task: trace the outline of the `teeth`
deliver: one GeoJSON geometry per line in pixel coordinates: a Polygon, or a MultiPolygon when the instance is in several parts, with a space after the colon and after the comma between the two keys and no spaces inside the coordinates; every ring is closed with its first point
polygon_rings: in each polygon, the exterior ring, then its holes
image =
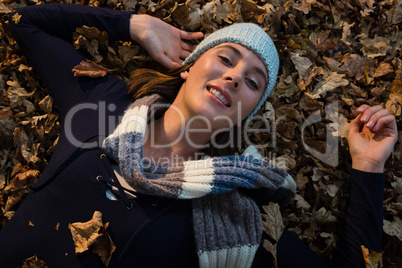
{"type": "Polygon", "coordinates": [[[228,101],[227,100],[220,92],[215,89],[211,88],[213,89],[210,89],[211,94],[212,93],[219,99],[227,106],[229,105],[228,101]]]}

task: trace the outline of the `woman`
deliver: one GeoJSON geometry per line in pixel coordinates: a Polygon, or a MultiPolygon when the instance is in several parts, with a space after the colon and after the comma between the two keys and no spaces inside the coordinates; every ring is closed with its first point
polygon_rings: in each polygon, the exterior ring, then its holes
{"type": "MultiPolygon", "coordinates": [[[[238,267],[264,267],[272,263],[270,255],[260,245],[262,232],[260,213],[256,204],[272,201],[284,206],[293,193],[292,179],[282,170],[256,158],[230,156],[218,157],[221,143],[213,143],[215,133],[240,127],[257,111],[274,86],[278,66],[276,50],[268,36],[253,25],[239,25],[223,29],[208,37],[190,54],[192,48],[180,39],[199,39],[203,34],[182,32],[154,18],[119,11],[70,5],[43,5],[16,10],[9,17],[18,14],[22,16],[18,23],[10,21],[10,27],[16,40],[30,63],[40,75],[59,108],[64,128],[51,161],[32,191],[11,220],[0,233],[0,267],[14,267],[35,254],[51,267],[95,267],[101,264],[100,257],[90,251],[74,254],[74,243],[67,224],[88,221],[96,210],[102,212],[102,222],[110,222],[107,231],[117,247],[108,265],[115,267],[213,267],[217,266],[238,267]],[[86,58],[71,46],[71,37],[76,28],[85,24],[105,30],[113,40],[135,40],[159,62],[169,68],[178,67],[186,57],[184,66],[175,71],[179,78],[169,78],[155,87],[148,84],[154,82],[140,73],[134,74],[131,89],[136,101],[131,103],[125,83],[110,75],[96,79],[74,77],[70,69],[86,58]],[[115,128],[106,128],[106,138],[102,145],[105,152],[98,150],[99,130],[112,124],[111,120],[123,115],[122,122],[115,128]],[[175,84],[178,79],[180,85],[167,92],[157,89],[169,83],[175,84]],[[212,158],[194,161],[205,150],[212,158]],[[100,119],[99,114],[102,105],[107,108],[106,115],[100,119]],[[183,138],[181,131],[191,123],[192,127],[183,138]],[[263,197],[257,195],[262,189],[263,197]]],[[[350,200],[345,213],[345,224],[333,266],[345,267],[362,265],[360,244],[380,253],[381,244],[383,168],[396,140],[396,122],[382,107],[361,106],[358,111],[360,115],[351,123],[349,139],[354,168],[351,173],[350,200]]],[[[325,262],[285,230],[278,244],[279,267],[326,266],[325,262]]]]}

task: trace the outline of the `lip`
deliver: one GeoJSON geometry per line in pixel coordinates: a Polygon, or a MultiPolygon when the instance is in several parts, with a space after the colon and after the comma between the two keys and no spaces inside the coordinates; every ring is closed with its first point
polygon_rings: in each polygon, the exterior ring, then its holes
{"type": "Polygon", "coordinates": [[[223,104],[226,108],[228,108],[232,106],[232,101],[229,92],[222,87],[221,86],[212,84],[213,85],[207,85],[207,91],[212,95],[219,100],[219,102],[223,104]],[[212,88],[216,90],[220,93],[225,97],[229,104],[229,107],[222,103],[213,93],[209,92],[208,88],[212,88]]]}

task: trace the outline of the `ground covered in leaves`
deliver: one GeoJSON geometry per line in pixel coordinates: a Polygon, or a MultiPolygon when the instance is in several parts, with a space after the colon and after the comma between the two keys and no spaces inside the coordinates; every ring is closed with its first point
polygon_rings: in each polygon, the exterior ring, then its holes
{"type": "MultiPolygon", "coordinates": [[[[262,1],[240,0],[190,0],[177,2],[169,0],[139,1],[100,0],[80,1],[69,0],[64,2],[136,11],[153,15],[184,30],[195,31],[200,30],[207,34],[224,26],[243,21],[258,23],[269,33],[278,49],[281,62],[276,88],[260,112],[269,124],[253,121],[252,129],[261,129],[249,135],[252,142],[265,145],[260,150],[266,157],[286,169],[297,181],[297,193],[288,206],[282,213],[285,225],[316,252],[327,259],[331,259],[346,200],[350,159],[345,138],[349,121],[355,117],[355,110],[362,104],[376,105],[381,104],[396,116],[399,132],[399,140],[386,166],[387,177],[384,192],[384,240],[383,265],[387,267],[402,267],[402,172],[401,149],[402,60],[402,0],[375,1],[371,0],[299,0],[295,1],[283,0],[262,1]]],[[[5,0],[0,2],[0,220],[0,229],[10,219],[46,166],[57,143],[60,127],[57,109],[34,71],[27,63],[8,30],[8,13],[16,7],[46,3],[53,1],[29,0],[13,1],[5,0]]],[[[100,34],[81,27],[75,35],[75,47],[88,51],[89,59],[104,66],[125,81],[134,68],[156,65],[136,43],[109,42],[100,34]]]]}

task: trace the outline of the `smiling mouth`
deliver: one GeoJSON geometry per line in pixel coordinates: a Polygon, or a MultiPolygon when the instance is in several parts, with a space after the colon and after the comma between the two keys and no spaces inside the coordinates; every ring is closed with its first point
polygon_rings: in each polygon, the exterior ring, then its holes
{"type": "Polygon", "coordinates": [[[228,100],[227,100],[223,94],[222,94],[217,90],[213,88],[209,87],[207,87],[207,90],[216,96],[226,107],[230,107],[228,100]]]}

